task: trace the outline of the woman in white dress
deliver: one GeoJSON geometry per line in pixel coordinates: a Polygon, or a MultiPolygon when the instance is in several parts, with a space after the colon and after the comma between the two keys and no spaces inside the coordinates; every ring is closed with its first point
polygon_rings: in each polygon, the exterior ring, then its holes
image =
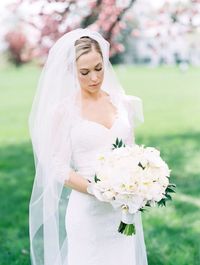
{"type": "Polygon", "coordinates": [[[109,61],[109,44],[99,33],[86,29],[77,29],[64,35],[51,49],[39,82],[38,89],[33,104],[30,116],[29,123],[34,153],[36,174],[30,204],[30,240],[32,265],[147,265],[147,260],[140,212],[135,215],[136,235],[126,236],[118,232],[118,227],[121,220],[121,211],[113,208],[109,203],[100,201],[94,196],[92,191],[94,174],[98,166],[98,154],[109,152],[117,137],[123,140],[126,145],[132,144],[134,140],[134,128],[138,123],[143,121],[142,104],[139,98],[125,95],[124,91],[115,77],[112,67],[109,61]],[[70,188],[71,192],[67,201],[66,187],[70,188]]]}

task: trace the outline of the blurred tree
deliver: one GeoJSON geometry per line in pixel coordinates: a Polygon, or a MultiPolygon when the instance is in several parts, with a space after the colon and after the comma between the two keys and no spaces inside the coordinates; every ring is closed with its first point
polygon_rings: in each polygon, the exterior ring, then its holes
{"type": "Polygon", "coordinates": [[[152,5],[153,1],[143,0],[139,1],[133,0],[47,0],[14,0],[18,2],[7,6],[15,18],[14,27],[9,29],[6,39],[10,58],[16,65],[20,65],[31,60],[35,59],[41,63],[45,61],[49,50],[56,40],[65,33],[79,27],[85,28],[85,26],[98,31],[111,43],[110,58],[112,63],[149,63],[156,65],[163,63],[168,64],[172,64],[176,62],[187,62],[198,65],[200,64],[200,40],[199,36],[200,18],[200,0],[188,0],[187,2],[166,0],[162,5],[156,7],[152,5]]]}
{"type": "Polygon", "coordinates": [[[24,63],[28,62],[30,59],[31,54],[33,47],[31,49],[31,45],[28,40],[25,34],[18,28],[16,29],[11,30],[5,35],[5,39],[8,45],[8,58],[11,62],[17,66],[19,66],[24,63]]]}
{"type": "Polygon", "coordinates": [[[139,61],[148,62],[154,65],[162,64],[189,63],[197,65],[200,65],[200,30],[199,32],[200,24],[200,0],[176,1],[166,0],[163,4],[156,8],[148,7],[148,0],[146,0],[147,4],[145,9],[144,6],[144,2],[142,3],[138,1],[134,7],[134,10],[139,10],[137,17],[138,17],[138,28],[132,29],[133,36],[137,35],[138,41],[137,52],[140,56],[139,61]]]}
{"type": "Polygon", "coordinates": [[[62,0],[58,1],[54,0],[45,0],[41,1],[33,0],[18,0],[17,2],[8,6],[9,10],[17,16],[20,27],[16,30],[11,29],[6,35],[6,41],[8,44],[9,55],[11,59],[17,66],[36,58],[40,63],[44,63],[49,50],[56,40],[65,33],[79,27],[85,28],[86,27],[90,28],[99,32],[108,40],[111,45],[110,56],[113,56],[124,51],[124,45],[119,42],[119,36],[127,26],[127,22],[125,16],[126,12],[131,9],[132,5],[137,0],[83,0],[79,1],[71,0],[62,0]]]}
{"type": "Polygon", "coordinates": [[[10,31],[5,35],[5,39],[8,44],[9,56],[11,61],[17,66],[19,65],[23,62],[25,62],[23,55],[23,52],[25,48],[26,40],[27,42],[25,35],[21,32],[16,31],[12,30],[14,31],[10,31]]]}

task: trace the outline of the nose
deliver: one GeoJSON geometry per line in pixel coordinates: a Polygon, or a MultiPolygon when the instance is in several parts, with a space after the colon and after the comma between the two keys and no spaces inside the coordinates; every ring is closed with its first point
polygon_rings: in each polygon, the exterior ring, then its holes
{"type": "Polygon", "coordinates": [[[91,74],[90,78],[92,82],[96,82],[98,80],[97,73],[96,73],[92,71],[91,74]]]}

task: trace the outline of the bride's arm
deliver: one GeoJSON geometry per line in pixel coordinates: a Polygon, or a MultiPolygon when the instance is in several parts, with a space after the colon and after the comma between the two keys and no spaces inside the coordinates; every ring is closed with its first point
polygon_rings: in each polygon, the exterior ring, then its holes
{"type": "Polygon", "coordinates": [[[87,190],[87,189],[89,186],[90,182],[88,180],[78,173],[71,169],[69,173],[69,177],[65,182],[65,186],[68,187],[69,187],[78,191],[81,192],[89,194],[87,190]]]}
{"type": "Polygon", "coordinates": [[[77,172],[70,167],[70,163],[72,151],[70,137],[70,135],[66,136],[65,128],[63,125],[64,121],[70,118],[63,113],[67,105],[67,104],[64,100],[64,104],[60,104],[52,114],[52,167],[54,171],[55,178],[65,186],[65,187],[69,187],[78,191],[89,194],[87,190],[89,185],[89,181],[77,172]],[[61,141],[61,139],[64,140],[65,141],[61,141]]]}

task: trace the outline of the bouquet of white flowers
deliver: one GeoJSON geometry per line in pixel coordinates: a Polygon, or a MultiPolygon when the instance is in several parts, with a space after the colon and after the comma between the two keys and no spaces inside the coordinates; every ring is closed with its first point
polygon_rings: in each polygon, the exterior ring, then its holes
{"type": "Polygon", "coordinates": [[[120,208],[122,211],[122,218],[119,226],[118,231],[126,235],[130,235],[135,234],[134,215],[138,210],[143,211],[145,206],[165,205],[167,200],[171,200],[170,192],[174,192],[175,185],[169,183],[170,169],[160,156],[160,152],[156,148],[134,145],[125,147],[122,141],[117,138],[112,151],[104,156],[100,156],[100,166],[94,177],[94,183],[92,187],[92,192],[99,200],[111,203],[114,208],[120,208]]]}

